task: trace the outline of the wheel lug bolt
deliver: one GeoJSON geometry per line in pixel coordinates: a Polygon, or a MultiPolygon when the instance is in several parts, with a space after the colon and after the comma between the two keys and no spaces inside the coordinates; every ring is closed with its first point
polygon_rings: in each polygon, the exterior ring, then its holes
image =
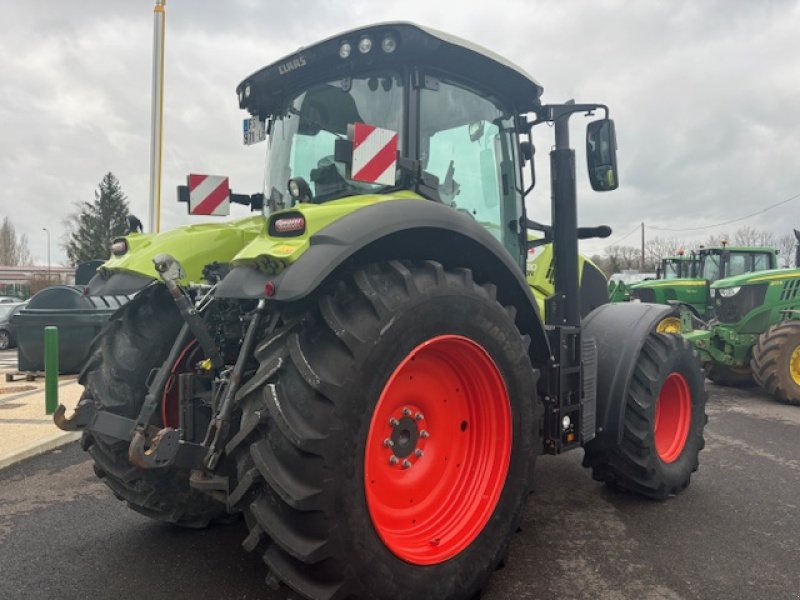
{"type": "Polygon", "coordinates": [[[393,466],[398,464],[399,460],[395,455],[392,455],[389,460],[390,465],[394,465],[393,466]]]}
{"type": "Polygon", "coordinates": [[[404,459],[402,463],[403,468],[406,469],[410,468],[412,466],[410,461],[408,459],[404,459]]]}
{"type": "Polygon", "coordinates": [[[418,412],[415,415],[415,420],[420,421],[424,419],[424,415],[422,413],[418,412]]]}
{"type": "Polygon", "coordinates": [[[424,439],[429,437],[430,435],[428,431],[426,430],[421,430],[419,436],[424,439]]]}
{"type": "Polygon", "coordinates": [[[424,451],[420,449],[416,449],[414,454],[415,454],[416,457],[420,458],[424,456],[424,451]]]}
{"type": "Polygon", "coordinates": [[[383,445],[388,448],[390,448],[394,446],[394,442],[390,439],[388,438],[384,440],[383,445]]]}
{"type": "Polygon", "coordinates": [[[395,418],[393,417],[389,419],[389,422],[392,427],[397,427],[395,426],[399,425],[399,421],[395,418]]]}
{"type": "Polygon", "coordinates": [[[411,415],[411,411],[408,407],[404,408],[402,412],[404,416],[409,416],[411,415]]]}

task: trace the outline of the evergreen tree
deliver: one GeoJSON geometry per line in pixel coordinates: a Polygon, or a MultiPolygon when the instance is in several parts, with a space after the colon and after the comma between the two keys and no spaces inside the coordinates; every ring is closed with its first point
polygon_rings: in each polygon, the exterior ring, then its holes
{"type": "Polygon", "coordinates": [[[31,264],[32,261],[27,241],[27,237],[24,235],[17,237],[16,230],[9,217],[5,216],[0,227],[0,265],[13,266],[31,264]]]}
{"type": "Polygon", "coordinates": [[[86,261],[96,259],[107,259],[110,255],[110,247],[113,239],[127,233],[127,219],[129,212],[127,199],[116,177],[110,171],[103,178],[95,192],[95,199],[93,203],[85,202],[78,204],[79,212],[70,219],[73,229],[65,248],[70,262],[73,266],[86,261]]]}

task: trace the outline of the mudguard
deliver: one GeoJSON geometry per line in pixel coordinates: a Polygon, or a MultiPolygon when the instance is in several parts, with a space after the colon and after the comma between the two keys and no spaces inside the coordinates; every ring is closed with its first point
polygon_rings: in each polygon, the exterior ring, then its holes
{"type": "Polygon", "coordinates": [[[253,264],[241,264],[232,269],[218,287],[216,293],[217,297],[250,298],[264,298],[266,284],[271,281],[273,292],[269,299],[277,301],[296,301],[308,296],[339,268],[398,258],[435,260],[447,265],[471,268],[477,280],[496,284],[498,301],[517,308],[517,323],[521,331],[532,337],[531,354],[542,364],[549,360],[549,346],[535,299],[520,267],[504,247],[480,224],[470,216],[438,203],[418,200],[396,200],[362,208],[332,223],[310,237],[308,249],[293,263],[278,275],[268,275],[256,269],[253,264]]]}
{"type": "Polygon", "coordinates": [[[594,309],[582,322],[584,339],[593,338],[597,346],[597,378],[596,382],[597,398],[597,422],[596,437],[585,446],[594,450],[617,447],[621,441],[625,401],[637,358],[648,335],[653,332],[658,321],[672,313],[673,307],[663,305],[633,302],[607,304],[594,309]]]}

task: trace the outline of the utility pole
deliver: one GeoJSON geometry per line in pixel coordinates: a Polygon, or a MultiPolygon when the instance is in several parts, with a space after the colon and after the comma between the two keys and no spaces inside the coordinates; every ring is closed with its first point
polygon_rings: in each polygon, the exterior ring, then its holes
{"type": "Polygon", "coordinates": [[[644,221],[641,224],[641,266],[640,268],[641,272],[645,272],[645,234],[644,221]]]}
{"type": "Polygon", "coordinates": [[[149,233],[157,233],[160,229],[161,154],[162,153],[163,97],[164,37],[165,31],[165,10],[166,0],[155,0],[154,15],[153,65],[151,119],[150,191],[148,229],[149,233]]]}

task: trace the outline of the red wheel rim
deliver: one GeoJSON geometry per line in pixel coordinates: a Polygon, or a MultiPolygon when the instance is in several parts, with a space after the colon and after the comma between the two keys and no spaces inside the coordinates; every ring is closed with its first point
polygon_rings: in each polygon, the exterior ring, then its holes
{"type": "Polygon", "coordinates": [[[654,429],[656,450],[660,459],[666,463],[671,463],[678,459],[684,448],[688,437],[691,421],[691,396],[686,379],[680,373],[671,373],[664,382],[657,401],[654,429]]]}
{"type": "Polygon", "coordinates": [[[162,422],[165,427],[179,428],[180,424],[180,409],[178,383],[178,375],[184,373],[192,371],[194,366],[201,358],[202,352],[197,343],[197,340],[192,340],[182,351],[173,365],[170,376],[167,381],[162,397],[162,422]]]}
{"type": "Polygon", "coordinates": [[[373,525],[385,545],[398,557],[412,564],[429,565],[444,562],[464,550],[481,532],[494,511],[503,489],[508,472],[512,441],[510,402],[504,381],[494,361],[479,344],[463,336],[443,335],[431,339],[416,347],[393,372],[381,394],[372,417],[365,450],[365,487],[367,504],[373,525]]]}

